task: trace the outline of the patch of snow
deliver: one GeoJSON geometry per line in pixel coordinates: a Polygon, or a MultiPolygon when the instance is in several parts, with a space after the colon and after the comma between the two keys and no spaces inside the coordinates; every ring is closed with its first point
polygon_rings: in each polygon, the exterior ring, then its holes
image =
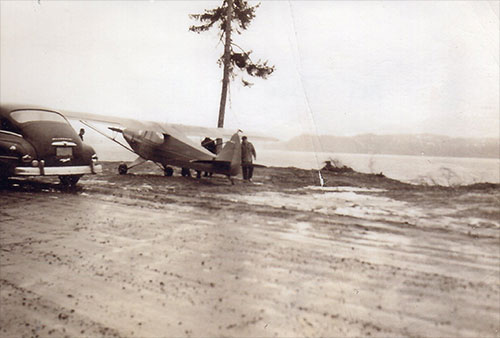
{"type": "Polygon", "coordinates": [[[315,190],[331,192],[383,192],[388,191],[384,189],[372,188],[366,188],[347,186],[328,187],[314,186],[308,186],[302,189],[309,190],[315,190]]]}
{"type": "Polygon", "coordinates": [[[334,215],[347,216],[365,219],[374,220],[382,218],[394,221],[406,221],[423,217],[424,213],[416,208],[412,208],[405,202],[394,200],[386,197],[366,195],[361,192],[372,192],[372,189],[353,189],[356,191],[350,191],[350,187],[346,187],[337,191],[331,191],[327,190],[326,192],[297,195],[275,192],[261,192],[251,195],[226,195],[220,197],[234,201],[242,202],[254,205],[265,205],[283,209],[317,213],[329,215],[334,215]]]}

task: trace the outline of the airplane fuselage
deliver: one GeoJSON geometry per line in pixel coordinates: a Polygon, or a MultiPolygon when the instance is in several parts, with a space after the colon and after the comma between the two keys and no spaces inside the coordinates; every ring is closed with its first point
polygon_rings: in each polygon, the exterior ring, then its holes
{"type": "Polygon", "coordinates": [[[239,173],[241,162],[241,153],[239,136],[235,133],[224,150],[218,155],[213,154],[186,138],[167,135],[152,131],[144,131],[127,128],[123,130],[123,137],[134,151],[144,159],[159,163],[165,167],[170,166],[193,169],[199,171],[211,172],[230,176],[234,176],[239,173]]]}

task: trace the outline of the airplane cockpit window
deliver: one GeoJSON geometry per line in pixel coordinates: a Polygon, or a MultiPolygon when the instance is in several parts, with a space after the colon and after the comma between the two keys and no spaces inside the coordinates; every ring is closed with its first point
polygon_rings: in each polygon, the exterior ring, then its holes
{"type": "Polygon", "coordinates": [[[158,144],[162,144],[164,140],[164,135],[161,133],[153,131],[145,130],[147,131],[143,131],[140,133],[143,138],[151,142],[158,144]]]}
{"type": "Polygon", "coordinates": [[[53,112],[41,110],[19,110],[11,113],[11,116],[13,120],[19,123],[22,123],[38,121],[49,121],[53,122],[68,123],[60,114],[53,112]]]}

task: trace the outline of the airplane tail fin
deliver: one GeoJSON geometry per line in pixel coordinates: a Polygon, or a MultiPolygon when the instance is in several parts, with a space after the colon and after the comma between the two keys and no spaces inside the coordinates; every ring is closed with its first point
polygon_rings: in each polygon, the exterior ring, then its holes
{"type": "Polygon", "coordinates": [[[231,136],[230,140],[226,142],[220,153],[216,157],[215,161],[228,162],[230,163],[230,175],[234,176],[238,175],[241,165],[241,149],[240,138],[237,132],[231,136]]]}

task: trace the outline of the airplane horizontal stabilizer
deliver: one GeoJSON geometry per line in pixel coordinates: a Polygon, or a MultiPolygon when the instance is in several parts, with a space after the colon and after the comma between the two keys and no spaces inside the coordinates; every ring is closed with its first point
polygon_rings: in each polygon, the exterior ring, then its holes
{"type": "Polygon", "coordinates": [[[231,162],[230,161],[220,160],[215,159],[213,160],[195,160],[190,162],[192,163],[209,164],[231,164],[231,162]]]}

